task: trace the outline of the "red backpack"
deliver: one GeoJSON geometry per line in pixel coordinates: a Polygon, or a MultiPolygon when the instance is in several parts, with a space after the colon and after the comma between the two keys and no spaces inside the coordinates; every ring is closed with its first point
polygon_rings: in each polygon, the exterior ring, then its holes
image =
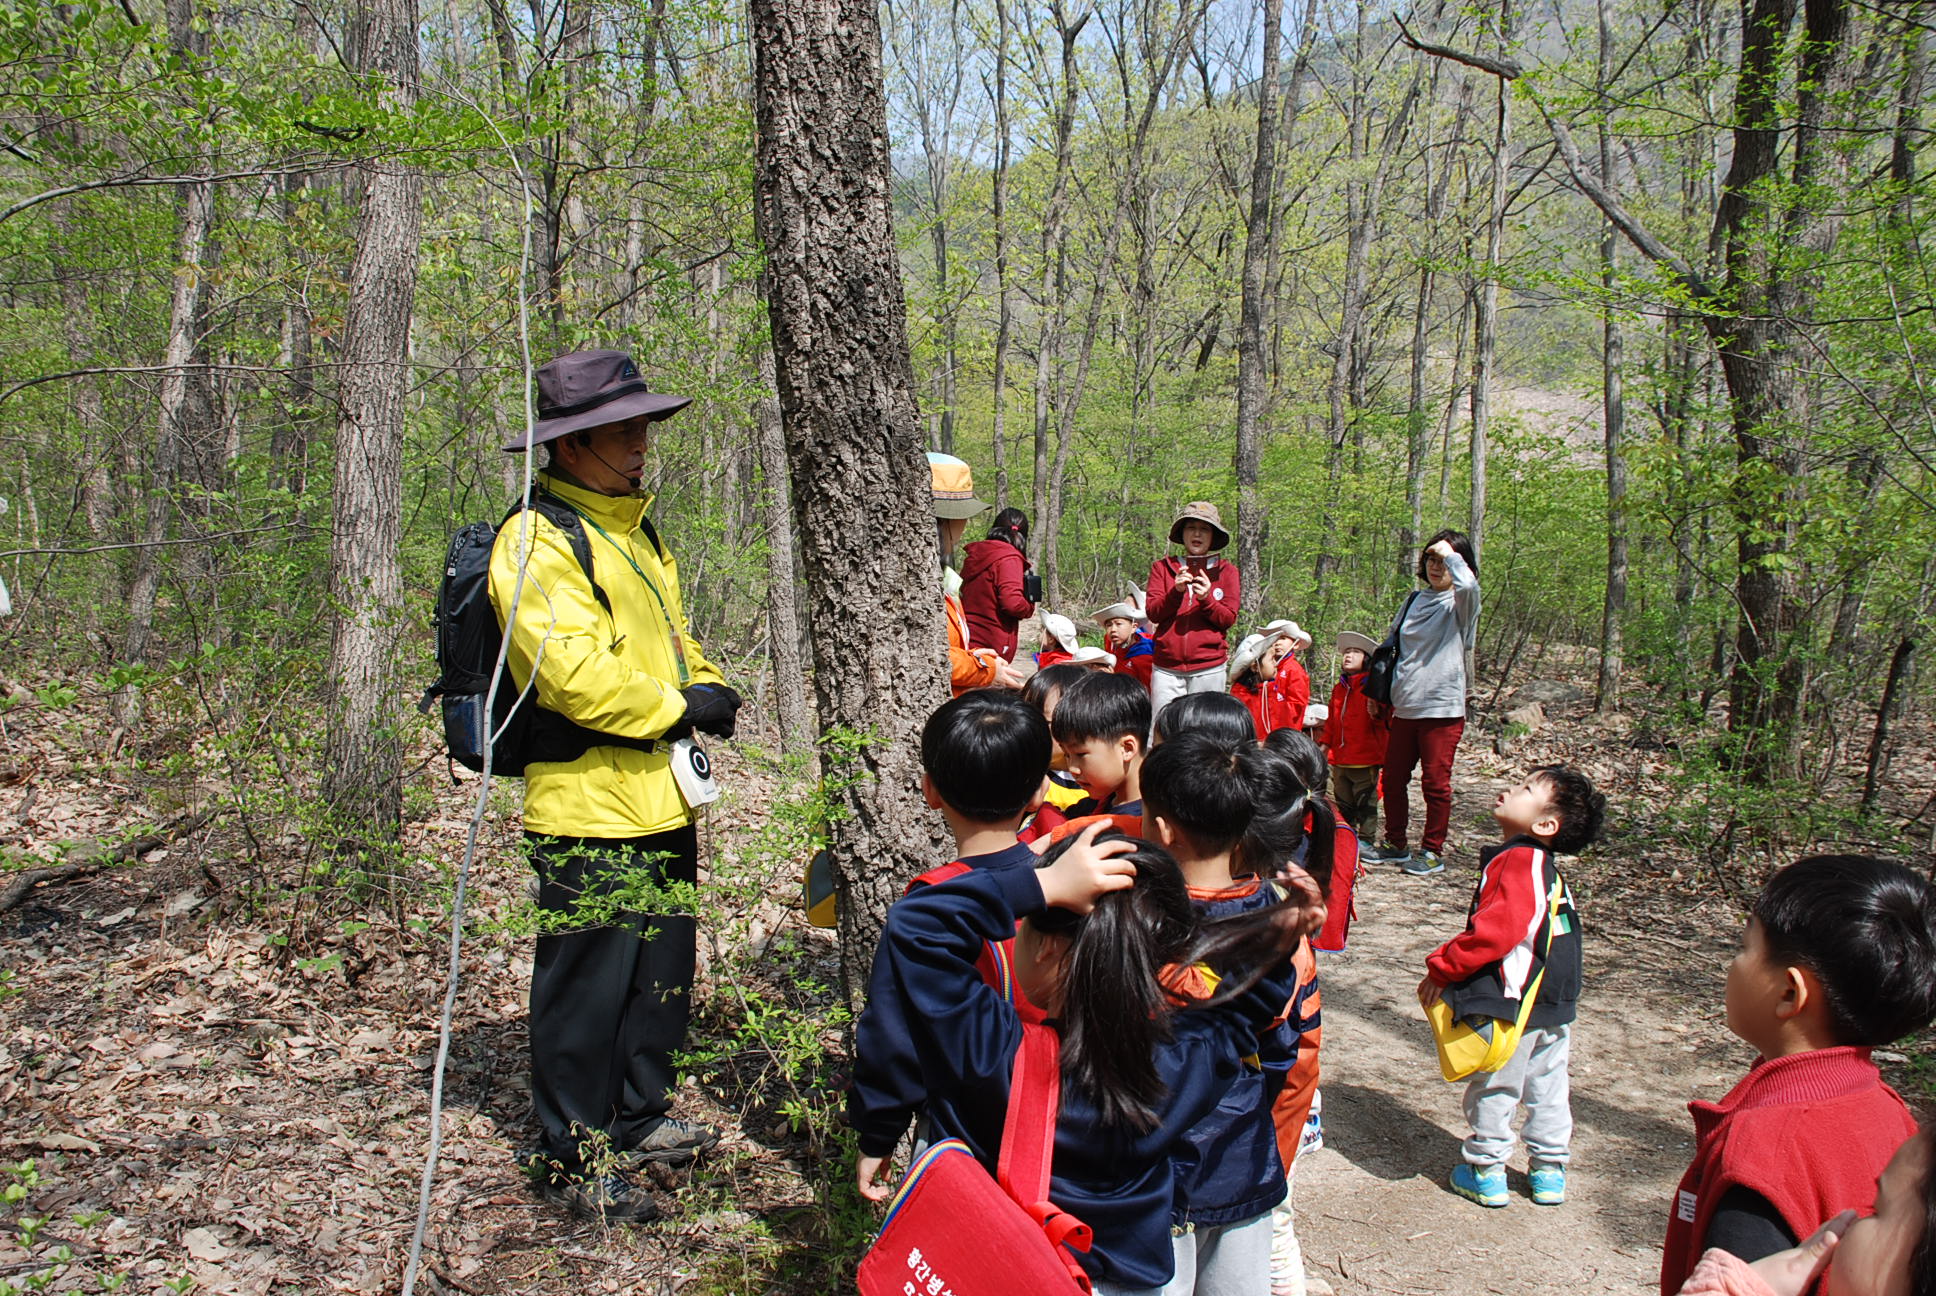
{"type": "Polygon", "coordinates": [[[914,1161],[890,1205],[882,1229],[858,1268],[860,1296],[905,1296],[909,1292],[958,1296],[1070,1296],[1091,1291],[1091,1282],[1071,1252],[1090,1250],[1091,1229],[1047,1200],[1059,1104],[1059,1036],[1048,1026],[1025,1025],[1015,1061],[996,1174],[992,1179],[961,1140],[936,1142],[914,1161]]]}

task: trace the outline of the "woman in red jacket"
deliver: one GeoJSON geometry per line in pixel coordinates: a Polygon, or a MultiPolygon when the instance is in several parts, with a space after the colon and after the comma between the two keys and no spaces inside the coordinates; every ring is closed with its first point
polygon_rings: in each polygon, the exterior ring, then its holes
{"type": "Polygon", "coordinates": [[[1017,650],[1017,625],[1034,614],[1037,596],[1031,588],[1035,580],[1024,552],[1029,528],[1024,513],[1008,507],[997,514],[988,538],[967,545],[961,570],[961,598],[973,645],[994,650],[1004,661],[1012,661],[1017,650]]]}
{"type": "Polygon", "coordinates": [[[1147,613],[1155,628],[1152,680],[1152,713],[1157,715],[1168,702],[1189,692],[1225,692],[1226,634],[1237,619],[1241,590],[1239,568],[1217,555],[1231,539],[1214,504],[1197,500],[1187,505],[1173,523],[1169,539],[1184,549],[1182,557],[1163,557],[1153,562],[1146,597],[1147,613]]]}

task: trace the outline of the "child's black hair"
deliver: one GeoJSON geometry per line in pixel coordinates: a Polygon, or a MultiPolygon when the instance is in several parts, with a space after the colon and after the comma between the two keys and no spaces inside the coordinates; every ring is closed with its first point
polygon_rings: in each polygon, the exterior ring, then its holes
{"type": "MultiPolygon", "coordinates": [[[[1302,906],[1296,899],[1207,921],[1194,910],[1180,867],[1162,847],[1111,831],[1098,834],[1097,842],[1130,841],[1136,849],[1119,857],[1136,867],[1134,886],[1102,895],[1086,917],[1061,909],[1047,909],[1028,920],[1040,933],[1068,935],[1072,942],[1062,982],[1061,1069],[1064,1087],[1084,1094],[1095,1106],[1104,1125],[1153,1130],[1164,1088],[1154,1062],[1156,1047],[1168,1034],[1169,1012],[1218,1004],[1245,992],[1290,949],[1298,929],[1289,912],[1302,906]],[[1214,997],[1180,1002],[1163,988],[1164,970],[1208,962],[1223,974],[1214,997]]],[[[1045,867],[1076,841],[1071,837],[1051,850],[1042,862],[1045,867]]]]}
{"type": "Polygon", "coordinates": [[[1243,836],[1253,815],[1253,784],[1262,749],[1253,738],[1231,739],[1203,732],[1184,732],[1162,742],[1145,760],[1140,778],[1145,817],[1160,816],[1181,832],[1199,852],[1214,853],[1232,849],[1243,836]]]}
{"type": "Polygon", "coordinates": [[[1094,673],[1087,668],[1067,663],[1059,663],[1038,670],[1026,681],[1021,693],[1021,699],[1041,712],[1045,710],[1046,699],[1051,695],[1063,693],[1075,682],[1094,673]]]}
{"type": "Polygon", "coordinates": [[[1560,821],[1560,827],[1549,843],[1553,849],[1565,854],[1577,854],[1599,839],[1604,825],[1605,797],[1595,789],[1590,779],[1567,766],[1555,764],[1537,767],[1530,777],[1540,780],[1548,791],[1549,805],[1560,821]]]}
{"type": "Polygon", "coordinates": [[[985,688],[971,691],[938,707],[925,724],[921,737],[920,760],[942,801],[962,816],[980,823],[1002,823],[1022,815],[1038,792],[1049,767],[1052,747],[1048,725],[1039,711],[1010,689],[985,688]]]}
{"type": "Polygon", "coordinates": [[[1147,744],[1152,719],[1149,693],[1131,676],[1085,670],[1085,677],[1063,688],[1052,724],[1056,742],[1114,741],[1130,735],[1147,744]]]}
{"type": "Polygon", "coordinates": [[[1781,964],[1808,967],[1820,984],[1837,1044],[1878,1048],[1926,1026],[1936,1017],[1936,889],[1919,873],[1899,863],[1862,855],[1818,855],[1799,860],[1772,876],[1752,906],[1771,957],[1781,964]]]}
{"type": "Polygon", "coordinates": [[[1419,580],[1427,580],[1427,551],[1441,540],[1447,542],[1466,563],[1476,577],[1478,573],[1478,562],[1469,536],[1458,530],[1449,528],[1440,531],[1427,540],[1421,548],[1417,562],[1416,571],[1419,580]]]}
{"type": "Polygon", "coordinates": [[[1329,764],[1321,746],[1303,730],[1292,728],[1274,730],[1266,739],[1267,744],[1290,761],[1304,787],[1321,797],[1329,782],[1329,764]]]}
{"type": "Polygon", "coordinates": [[[1256,741],[1255,722],[1249,710],[1240,700],[1221,692],[1187,694],[1172,701],[1155,717],[1154,734],[1156,741],[1167,742],[1186,733],[1204,733],[1232,741],[1256,741]]]}
{"type": "Polygon", "coordinates": [[[1312,778],[1307,762],[1302,766],[1290,750],[1298,747],[1293,738],[1315,747],[1301,731],[1279,730],[1261,748],[1261,758],[1252,773],[1253,817],[1238,850],[1238,860],[1246,870],[1265,876],[1280,872],[1287,863],[1299,863],[1328,896],[1335,867],[1336,815],[1322,791],[1322,777],[1312,778]]]}
{"type": "Polygon", "coordinates": [[[1029,528],[1027,515],[1018,509],[1011,507],[998,512],[992,522],[988,538],[1007,542],[1020,551],[1025,549],[1029,528]]]}

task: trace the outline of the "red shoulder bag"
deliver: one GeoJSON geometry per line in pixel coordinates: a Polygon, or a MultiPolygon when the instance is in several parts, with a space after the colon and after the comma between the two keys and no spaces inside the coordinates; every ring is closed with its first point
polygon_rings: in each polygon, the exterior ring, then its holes
{"type": "Polygon", "coordinates": [[[1047,1026],[1025,1025],[1015,1061],[996,1177],[992,1179],[962,1141],[948,1140],[932,1145],[913,1163],[891,1204],[880,1232],[858,1269],[860,1296],[1072,1296],[1091,1292],[1091,1282],[1070,1251],[1088,1251],[1093,1237],[1088,1226],[1047,1201],[1059,1098],[1059,1037],[1047,1026]]]}

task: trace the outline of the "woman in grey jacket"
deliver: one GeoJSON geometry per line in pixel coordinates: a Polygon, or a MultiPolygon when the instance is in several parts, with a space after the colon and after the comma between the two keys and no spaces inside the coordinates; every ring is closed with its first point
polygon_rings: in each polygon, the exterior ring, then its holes
{"type": "Polygon", "coordinates": [[[1389,739],[1383,773],[1386,843],[1377,855],[1416,876],[1442,872],[1440,857],[1450,822],[1452,761],[1464,727],[1469,683],[1467,665],[1475,640],[1480,601],[1476,559],[1466,534],[1446,529],[1433,537],[1419,557],[1417,573],[1429,588],[1411,594],[1391,624],[1401,649],[1392,683],[1389,739]],[[1426,814],[1418,852],[1407,850],[1408,786],[1414,767],[1419,769],[1426,814]]]}

